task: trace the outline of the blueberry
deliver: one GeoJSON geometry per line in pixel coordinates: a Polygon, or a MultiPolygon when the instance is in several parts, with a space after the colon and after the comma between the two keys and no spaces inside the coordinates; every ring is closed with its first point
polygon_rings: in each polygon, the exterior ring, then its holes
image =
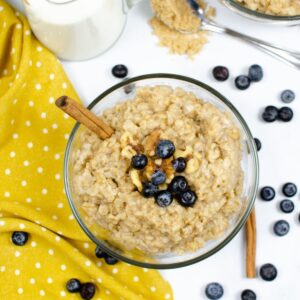
{"type": "Polygon", "coordinates": [[[254,139],[256,146],[257,151],[260,151],[262,147],[261,141],[257,138],[254,138],[254,139]]]}
{"type": "Polygon", "coordinates": [[[287,197],[292,197],[296,195],[297,191],[297,186],[293,183],[289,182],[285,184],[284,184],[282,188],[282,190],[283,194],[287,197]]]}
{"type": "Polygon", "coordinates": [[[95,294],[96,290],[96,288],[94,284],[90,282],[88,282],[83,284],[82,284],[80,292],[82,299],[89,300],[93,298],[95,294]]]}
{"type": "Polygon", "coordinates": [[[172,161],[172,165],[175,171],[179,173],[183,172],[186,168],[187,163],[185,158],[181,157],[178,158],[172,161]]]}
{"type": "Polygon", "coordinates": [[[287,107],[283,107],[279,109],[278,114],[278,119],[284,122],[288,122],[292,120],[294,113],[293,115],[293,110],[291,108],[287,107]]]}
{"type": "Polygon", "coordinates": [[[186,207],[190,207],[194,205],[197,199],[197,195],[192,191],[191,190],[187,190],[186,192],[181,193],[179,197],[178,196],[178,201],[182,206],[186,207]]]}
{"type": "Polygon", "coordinates": [[[25,245],[28,240],[29,234],[27,232],[15,231],[14,233],[13,231],[12,237],[12,241],[15,245],[20,246],[21,246],[25,245]]]}
{"type": "Polygon", "coordinates": [[[218,66],[214,67],[212,72],[215,79],[219,81],[226,81],[229,77],[229,71],[227,67],[223,66],[218,66]]]}
{"type": "Polygon", "coordinates": [[[256,82],[260,81],[263,77],[263,71],[262,67],[256,64],[255,64],[251,66],[250,66],[248,75],[251,80],[251,81],[256,82]]]}
{"type": "Polygon", "coordinates": [[[138,155],[134,155],[131,160],[131,166],[135,169],[140,170],[146,167],[146,166],[148,162],[148,157],[143,154],[136,154],[138,155]]]}
{"type": "Polygon", "coordinates": [[[290,230],[290,226],[288,222],[284,220],[280,220],[275,223],[273,228],[274,232],[277,236],[283,236],[287,234],[288,234],[289,230],[290,230]]]}
{"type": "Polygon", "coordinates": [[[241,295],[241,300],[255,300],[257,299],[256,296],[255,292],[249,289],[247,289],[243,291],[241,295]]]}
{"type": "Polygon", "coordinates": [[[106,254],[98,245],[95,250],[95,254],[97,258],[104,258],[106,254]]]}
{"type": "Polygon", "coordinates": [[[273,264],[267,263],[268,264],[264,264],[260,269],[260,276],[261,276],[263,280],[268,281],[273,281],[277,276],[277,270],[275,266],[273,264]]]}
{"type": "Polygon", "coordinates": [[[278,109],[276,107],[272,106],[267,106],[264,111],[262,115],[263,120],[267,122],[273,122],[277,120],[278,116],[278,109]]]}
{"type": "Polygon", "coordinates": [[[66,289],[71,293],[75,293],[79,292],[81,288],[81,284],[79,280],[74,278],[70,279],[66,284],[66,289]]]}
{"type": "Polygon", "coordinates": [[[166,190],[162,191],[159,191],[155,197],[155,200],[157,204],[161,207],[165,207],[169,206],[172,202],[173,201],[173,197],[170,191],[166,190]]]}
{"type": "Polygon", "coordinates": [[[146,198],[154,197],[157,192],[158,192],[158,187],[152,183],[148,182],[147,182],[143,184],[142,195],[146,198]]]}
{"type": "Polygon", "coordinates": [[[168,188],[171,192],[176,194],[180,194],[188,190],[189,187],[187,182],[185,178],[186,177],[180,176],[175,176],[170,183],[168,187],[168,188]]]}
{"type": "Polygon", "coordinates": [[[292,102],[292,100],[293,102],[295,98],[295,94],[292,90],[286,89],[288,90],[284,90],[281,94],[280,97],[282,101],[282,102],[287,103],[287,104],[292,102]]]}
{"type": "Polygon", "coordinates": [[[158,157],[163,159],[171,157],[175,151],[175,146],[173,142],[169,140],[160,140],[156,147],[156,151],[155,152],[158,157]]]}
{"type": "Polygon", "coordinates": [[[104,258],[105,262],[109,265],[116,265],[114,264],[118,263],[118,259],[115,259],[117,258],[111,256],[107,254],[105,254],[104,258]]]}
{"type": "Polygon", "coordinates": [[[152,176],[151,178],[151,182],[155,185],[159,185],[165,183],[166,179],[166,175],[164,171],[160,170],[156,170],[152,176]]]}
{"type": "Polygon", "coordinates": [[[223,288],[219,283],[213,282],[214,283],[210,283],[206,286],[205,293],[208,298],[212,300],[216,300],[221,298],[223,296],[224,292],[223,288]]]}
{"type": "Polygon", "coordinates": [[[274,189],[272,187],[268,186],[264,187],[263,187],[260,192],[260,197],[261,195],[262,200],[266,201],[270,201],[274,199],[276,194],[274,189]]]}
{"type": "Polygon", "coordinates": [[[112,72],[113,76],[117,77],[118,78],[125,78],[128,74],[128,69],[125,65],[121,64],[119,64],[117,65],[112,68],[112,72]]]}
{"type": "Polygon", "coordinates": [[[285,199],[280,202],[280,208],[282,211],[282,212],[286,213],[290,213],[294,211],[294,204],[291,200],[285,199]]]}
{"type": "Polygon", "coordinates": [[[247,76],[243,75],[239,75],[241,76],[236,77],[235,82],[236,87],[241,90],[245,90],[249,87],[251,83],[251,79],[247,76]]]}

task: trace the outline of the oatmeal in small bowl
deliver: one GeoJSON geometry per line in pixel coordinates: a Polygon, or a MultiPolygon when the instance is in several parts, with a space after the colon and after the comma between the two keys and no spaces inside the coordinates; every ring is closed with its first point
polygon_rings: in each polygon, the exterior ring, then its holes
{"type": "Polygon", "coordinates": [[[230,241],[243,225],[251,210],[255,197],[258,178],[258,164],[254,141],[245,122],[230,102],[213,89],[202,83],[186,77],[166,74],[154,74],[134,78],[113,87],[98,97],[89,107],[95,113],[103,118],[114,130],[113,136],[103,140],[79,124],[75,126],[68,144],[65,160],[65,180],[67,195],[74,214],[79,223],[91,239],[106,252],[127,262],[145,267],[166,268],[183,266],[203,259],[213,254],[230,241]]]}

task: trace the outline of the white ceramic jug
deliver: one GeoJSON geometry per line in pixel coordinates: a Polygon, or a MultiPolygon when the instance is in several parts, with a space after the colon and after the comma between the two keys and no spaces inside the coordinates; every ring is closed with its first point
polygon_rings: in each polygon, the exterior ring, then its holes
{"type": "Polygon", "coordinates": [[[83,60],[91,58],[104,52],[114,44],[121,34],[125,25],[128,10],[140,0],[23,0],[28,18],[32,29],[37,38],[47,47],[55,53],[59,57],[66,60],[83,60]]]}

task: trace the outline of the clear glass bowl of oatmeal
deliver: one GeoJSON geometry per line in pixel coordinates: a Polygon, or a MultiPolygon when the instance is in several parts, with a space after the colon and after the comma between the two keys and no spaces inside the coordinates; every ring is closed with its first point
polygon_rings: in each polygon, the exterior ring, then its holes
{"type": "Polygon", "coordinates": [[[115,131],[112,137],[103,141],[78,123],[74,127],[70,136],[65,155],[64,175],[66,194],[73,213],[78,222],[89,238],[105,252],[128,263],[142,267],[164,269],[181,267],[203,260],[223,248],[241,229],[250,213],[255,200],[258,183],[258,159],[255,143],[246,122],[232,104],[223,96],[215,90],[202,82],[183,76],[171,74],[149,74],[126,80],[110,88],[93,101],[88,108],[96,114],[101,116],[115,131]],[[167,207],[160,207],[154,199],[143,197],[143,185],[153,165],[165,168],[168,184],[177,175],[184,175],[197,196],[197,202],[191,207],[183,207],[176,199],[167,207]],[[154,148],[158,140],[172,140],[176,148],[173,159],[177,157],[186,157],[187,165],[184,173],[175,174],[170,164],[171,158],[164,160],[156,158],[154,148]],[[148,165],[143,172],[131,169],[131,157],[140,151],[148,155],[148,165]]]}

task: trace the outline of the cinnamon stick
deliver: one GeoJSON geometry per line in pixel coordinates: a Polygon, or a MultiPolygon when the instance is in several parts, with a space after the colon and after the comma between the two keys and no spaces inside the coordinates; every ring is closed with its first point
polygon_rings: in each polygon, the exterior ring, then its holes
{"type": "Polygon", "coordinates": [[[100,138],[105,139],[109,137],[113,134],[114,130],[100,118],[98,117],[89,110],[74,100],[67,96],[63,96],[59,98],[55,102],[58,107],[77,121],[92,131],[100,137],[100,138]]]}
{"type": "Polygon", "coordinates": [[[252,210],[252,211],[246,223],[246,244],[247,242],[246,249],[246,274],[247,278],[255,278],[256,276],[256,219],[254,206],[252,210]]]}

